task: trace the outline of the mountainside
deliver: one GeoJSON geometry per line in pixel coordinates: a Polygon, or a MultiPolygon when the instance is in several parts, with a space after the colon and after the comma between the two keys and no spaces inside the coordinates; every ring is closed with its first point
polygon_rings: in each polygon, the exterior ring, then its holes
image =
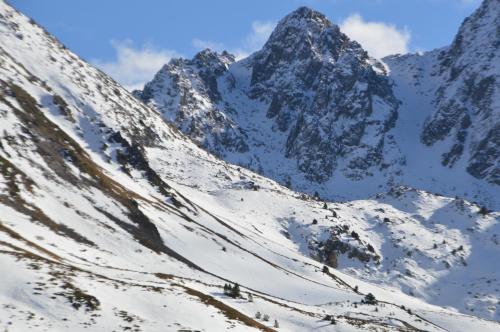
{"type": "Polygon", "coordinates": [[[451,46],[421,55],[408,55],[391,57],[384,59],[391,69],[391,76],[396,82],[396,94],[404,102],[400,113],[410,113],[420,111],[415,108],[415,100],[422,100],[430,110],[421,128],[420,139],[423,144],[432,148],[433,152],[440,158],[434,162],[451,169],[462,169],[477,178],[485,180],[496,185],[500,185],[500,112],[500,2],[496,0],[486,0],[475,13],[464,21],[451,46]],[[398,87],[407,85],[409,91],[398,91],[398,87]]]}
{"type": "Polygon", "coordinates": [[[220,54],[207,50],[197,54],[193,60],[175,59],[161,69],[156,75],[153,81],[145,86],[144,90],[139,96],[156,106],[167,120],[177,124],[178,128],[197,142],[203,142],[204,147],[213,152],[221,153],[223,148],[233,151],[247,151],[248,147],[245,141],[245,135],[235,123],[220,110],[221,95],[217,88],[217,78],[227,70],[229,64],[234,63],[234,57],[226,52],[220,54]]]}
{"type": "Polygon", "coordinates": [[[326,182],[337,168],[348,178],[360,179],[370,174],[370,168],[378,169],[389,166],[383,151],[394,143],[385,134],[396,122],[398,102],[393,95],[381,64],[370,58],[360,45],[350,40],[343,34],[320,13],[302,7],[284,18],[278,25],[261,51],[251,56],[244,64],[251,69],[249,96],[269,104],[266,115],[272,122],[273,128],[286,133],[285,157],[296,159],[298,168],[311,181],[326,182]]]}
{"type": "MultiPolygon", "coordinates": [[[[367,331],[498,331],[500,288],[498,257],[500,246],[498,238],[500,212],[489,211],[470,201],[446,197],[407,187],[395,187],[386,193],[347,202],[329,202],[290,190],[269,179],[210,155],[165,120],[184,119],[186,127],[211,138],[198,141],[224,147],[223,153],[237,155],[246,149],[223,144],[227,127],[251,149],[251,133],[238,124],[246,115],[235,108],[233,117],[225,117],[224,98],[233,85],[232,105],[249,102],[256,110],[267,103],[236,91],[248,73],[245,63],[233,63],[231,55],[204,52],[194,59],[170,63],[156,77],[160,79],[174,68],[179,72],[171,98],[193,100],[206,108],[174,107],[162,114],[139,101],[110,78],[77,57],[35,23],[0,0],[0,274],[0,328],[9,331],[76,331],[91,330],[114,331],[308,331],[312,330],[367,331]],[[227,284],[239,284],[240,296],[224,290],[227,284]],[[201,86],[205,95],[220,100],[207,105],[200,97],[201,86]],[[206,125],[201,121],[209,118],[214,123],[206,125]]],[[[383,83],[388,79],[367,68],[366,75],[383,83]]],[[[379,127],[382,136],[386,135],[373,118],[363,135],[379,127]]],[[[287,139],[286,133],[280,133],[273,145],[287,139]]],[[[351,97],[362,102],[364,97],[351,91],[351,97]]],[[[391,104],[394,96],[385,96],[384,103],[391,104]]],[[[274,120],[269,122],[268,133],[273,133],[274,120]]],[[[253,84],[248,80],[245,91],[251,91],[253,84]]]]}
{"type": "Polygon", "coordinates": [[[301,7],[281,20],[262,50],[239,62],[224,61],[230,56],[206,50],[200,53],[192,60],[171,60],[141,92],[136,92],[138,97],[157,111],[206,149],[226,160],[244,166],[288,185],[292,182],[293,188],[310,192],[318,191],[329,197],[336,176],[350,183],[378,175],[385,178],[382,183],[393,183],[393,176],[404,162],[396,143],[387,133],[396,123],[398,103],[393,94],[383,64],[367,55],[358,43],[350,40],[323,15],[305,7],[301,7]],[[216,61],[199,66],[198,58],[208,55],[216,61]],[[210,80],[204,79],[206,71],[212,73],[210,80]]]}
{"type": "Polygon", "coordinates": [[[241,165],[295,189],[333,199],[363,198],[398,185],[408,185],[425,190],[474,200],[495,209],[499,209],[498,190],[498,81],[499,33],[500,29],[498,0],[485,2],[477,12],[465,21],[452,46],[423,55],[388,56],[383,63],[370,57],[357,42],[352,41],[323,15],[306,7],[301,7],[281,20],[262,49],[245,59],[236,62],[226,53],[220,54],[205,49],[192,60],[174,60],[162,69],[137,97],[152,107],[204,148],[229,162],[241,165]],[[207,55],[216,60],[201,67],[197,58],[207,55]]]}

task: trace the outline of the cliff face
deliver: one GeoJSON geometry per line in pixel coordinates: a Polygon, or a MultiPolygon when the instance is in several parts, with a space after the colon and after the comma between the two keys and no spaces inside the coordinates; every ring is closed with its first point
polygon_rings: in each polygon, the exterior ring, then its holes
{"type": "Polygon", "coordinates": [[[298,168],[308,179],[319,182],[327,181],[336,169],[351,179],[360,179],[370,174],[370,168],[380,169],[386,161],[383,153],[386,144],[392,144],[386,137],[387,131],[395,125],[398,103],[393,94],[382,64],[369,57],[359,44],[350,40],[322,14],[303,7],[284,18],[278,25],[263,48],[244,62],[252,69],[249,96],[269,104],[266,114],[276,130],[286,133],[286,143],[283,149],[286,157],[296,160],[298,168]]]}
{"type": "Polygon", "coordinates": [[[434,103],[436,110],[427,121],[421,136],[422,142],[428,145],[432,145],[439,141],[448,140],[447,149],[443,151],[442,161],[445,166],[452,167],[461,158],[465,158],[467,165],[466,170],[475,177],[500,185],[500,44],[500,2],[496,0],[486,0],[475,13],[464,21],[455,39],[450,47],[439,54],[439,63],[436,74],[440,76],[442,80],[436,91],[434,103]]]}
{"type": "MultiPolygon", "coordinates": [[[[496,185],[500,184],[500,170],[499,166],[500,146],[500,65],[500,2],[496,0],[483,1],[479,9],[463,22],[452,44],[448,47],[421,55],[410,55],[385,59],[391,68],[391,75],[397,84],[404,85],[410,71],[414,72],[413,83],[413,99],[421,99],[428,103],[429,112],[421,129],[420,141],[440,154],[440,163],[450,169],[461,169],[473,176],[496,185]]],[[[409,107],[408,112],[419,111],[409,107]]]]}
{"type": "Polygon", "coordinates": [[[244,60],[233,63],[230,55],[203,51],[192,60],[174,60],[163,68],[138,96],[193,139],[210,151],[229,161],[245,166],[281,181],[295,177],[296,172],[309,183],[326,183],[335,175],[354,181],[369,177],[390,167],[396,168],[404,160],[397,152],[397,144],[387,133],[395,125],[399,103],[394,96],[383,64],[368,56],[358,43],[352,41],[323,15],[310,9],[302,7],[282,19],[262,49],[244,60]],[[197,59],[208,54],[217,61],[200,63],[197,59]]]}
{"type": "Polygon", "coordinates": [[[231,118],[225,114],[227,110],[219,90],[217,79],[227,71],[229,65],[234,62],[234,57],[227,53],[218,54],[209,50],[206,50],[197,54],[192,60],[176,59],[167,64],[156,74],[154,79],[146,85],[142,92],[136,91],[135,95],[155,108],[169,121],[174,123],[185,134],[211,152],[219,155],[226,151],[244,152],[248,150],[245,134],[231,118]]]}

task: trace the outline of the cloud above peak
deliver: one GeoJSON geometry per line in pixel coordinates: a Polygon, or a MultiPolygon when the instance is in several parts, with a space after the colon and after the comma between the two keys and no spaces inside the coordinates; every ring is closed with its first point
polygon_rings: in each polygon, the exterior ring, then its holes
{"type": "Polygon", "coordinates": [[[364,20],[360,14],[353,14],[340,23],[340,29],[353,40],[357,41],[372,56],[379,59],[392,54],[402,53],[400,54],[408,53],[411,34],[406,28],[402,29],[398,29],[395,25],[389,24],[382,22],[369,22],[364,20]]]}
{"type": "Polygon", "coordinates": [[[221,51],[226,50],[235,55],[237,59],[241,59],[260,49],[265,43],[276,26],[276,22],[268,21],[253,21],[251,24],[251,30],[239,43],[233,47],[229,47],[221,42],[203,40],[196,38],[192,40],[192,46],[200,50],[207,48],[217,51],[221,51]]]}
{"type": "MultiPolygon", "coordinates": [[[[399,53],[407,53],[409,50],[409,45],[411,38],[411,34],[406,28],[400,29],[394,25],[382,22],[373,22],[365,21],[361,15],[357,14],[353,14],[340,23],[341,30],[354,40],[361,44],[366,51],[372,56],[376,58],[381,58],[388,55],[399,53]]],[[[227,50],[235,55],[237,59],[243,58],[260,49],[265,43],[276,26],[276,22],[266,21],[254,21],[251,25],[251,31],[236,46],[232,47],[218,41],[204,40],[196,38],[192,40],[192,46],[200,50],[208,48],[218,51],[227,50]]]]}
{"type": "MultiPolygon", "coordinates": [[[[111,44],[116,53],[115,59],[109,60],[91,59],[92,63],[115,79],[130,91],[143,88],[143,85],[151,79],[163,65],[169,62],[171,58],[181,56],[175,50],[161,49],[149,43],[137,47],[132,41],[128,40],[112,40],[111,44]]],[[[406,29],[399,29],[394,25],[381,22],[367,22],[358,14],[353,14],[340,23],[341,30],[354,40],[360,43],[371,56],[378,58],[397,53],[407,53],[411,36],[410,32],[406,29]]],[[[237,59],[241,59],[260,49],[265,43],[276,26],[276,22],[268,21],[252,21],[249,33],[234,45],[230,46],[220,42],[194,38],[191,43],[194,48],[198,50],[209,48],[216,51],[226,50],[235,55],[237,59]]]]}
{"type": "Polygon", "coordinates": [[[110,42],[116,52],[116,59],[112,61],[104,61],[97,59],[92,59],[90,62],[108,74],[130,91],[137,89],[142,89],[143,85],[152,78],[161,67],[174,57],[179,57],[178,53],[172,50],[167,50],[159,49],[151,44],[145,44],[140,47],[136,48],[131,40],[126,40],[118,41],[114,40],[110,42]]]}

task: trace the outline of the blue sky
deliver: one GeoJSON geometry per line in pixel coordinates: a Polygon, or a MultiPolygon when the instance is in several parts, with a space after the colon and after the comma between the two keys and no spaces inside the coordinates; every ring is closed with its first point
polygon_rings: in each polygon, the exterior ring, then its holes
{"type": "Polygon", "coordinates": [[[320,11],[341,27],[350,37],[359,41],[373,56],[380,57],[387,54],[429,50],[450,44],[461,22],[478,7],[480,0],[247,0],[81,0],[9,0],[12,5],[41,24],[78,55],[100,67],[129,88],[138,87],[151,78],[164,62],[175,56],[191,57],[201,48],[210,47],[219,50],[226,49],[242,57],[258,49],[264,42],[277,21],[298,7],[304,5],[320,11]]]}

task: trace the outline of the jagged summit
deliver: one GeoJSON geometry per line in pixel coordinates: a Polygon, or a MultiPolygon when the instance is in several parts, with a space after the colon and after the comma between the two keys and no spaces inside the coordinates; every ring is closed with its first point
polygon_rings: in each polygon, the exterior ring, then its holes
{"type": "Polygon", "coordinates": [[[225,51],[219,53],[207,48],[197,53],[192,59],[176,58],[171,59],[168,64],[164,65],[156,75],[154,80],[145,85],[144,91],[136,93],[137,96],[147,102],[153,97],[153,91],[158,84],[164,81],[166,75],[174,71],[179,72],[179,76],[184,70],[196,71],[203,83],[207,85],[208,90],[207,92],[211,98],[218,100],[220,97],[217,87],[216,78],[228,69],[229,65],[235,61],[235,56],[225,51]]]}
{"type": "MultiPolygon", "coordinates": [[[[308,7],[303,6],[290,13],[280,20],[274,32],[291,27],[295,27],[299,30],[306,31],[323,30],[327,28],[335,27],[337,26],[333,25],[325,15],[308,7]]],[[[272,34],[271,37],[272,40],[272,34]]]]}
{"type": "Polygon", "coordinates": [[[295,27],[303,31],[316,31],[325,29],[330,28],[338,29],[338,26],[334,25],[325,15],[320,12],[305,6],[302,6],[297,9],[289,14],[279,21],[275,30],[280,30],[289,27],[295,27]]]}
{"type": "Polygon", "coordinates": [[[176,124],[183,132],[215,154],[222,155],[223,149],[241,152],[248,149],[245,139],[244,134],[232,120],[221,111],[222,98],[218,82],[218,78],[226,72],[235,59],[234,55],[225,51],[219,53],[209,49],[205,49],[196,54],[192,59],[185,59],[179,58],[173,59],[157,73],[152,81],[146,84],[142,92],[135,92],[134,96],[151,105],[161,112],[165,119],[176,124]]]}
{"type": "MultiPolygon", "coordinates": [[[[341,32],[338,26],[331,23],[326,16],[307,7],[301,7],[282,19],[278,24],[263,47],[261,51],[257,52],[256,57],[261,57],[268,56],[268,53],[273,53],[273,57],[269,59],[272,62],[286,61],[289,62],[295,59],[307,59],[313,57],[320,57],[323,55],[332,55],[337,60],[340,50],[345,44],[350,42],[348,37],[341,32]]],[[[257,80],[260,72],[254,71],[253,80],[257,80]]]]}
{"type": "Polygon", "coordinates": [[[226,51],[223,51],[220,53],[207,48],[197,53],[194,57],[192,61],[200,67],[216,67],[216,70],[223,70],[218,68],[222,66],[226,69],[231,63],[235,62],[235,56],[226,51]]]}
{"type": "Polygon", "coordinates": [[[428,145],[433,145],[440,141],[447,142],[442,149],[442,164],[448,167],[452,167],[463,162],[468,172],[477,178],[485,179],[500,186],[500,97],[500,29],[500,0],[489,0],[483,2],[473,15],[464,20],[451,46],[441,51],[438,57],[439,65],[435,74],[439,75],[441,81],[435,91],[435,104],[436,110],[427,120],[421,136],[423,142],[428,145]]]}
{"type": "Polygon", "coordinates": [[[449,50],[449,54],[456,59],[463,55],[467,54],[476,53],[475,55],[484,54],[483,59],[488,61],[488,57],[493,57],[495,52],[499,50],[500,44],[500,0],[485,0],[475,12],[464,20],[449,50]]]}
{"type": "Polygon", "coordinates": [[[172,58],[168,63],[164,65],[160,71],[164,71],[168,69],[169,66],[177,66],[188,65],[197,66],[198,68],[206,70],[207,69],[219,73],[227,69],[229,65],[235,61],[235,56],[224,50],[220,53],[209,48],[200,51],[194,55],[192,59],[188,59],[180,57],[172,58]]]}

